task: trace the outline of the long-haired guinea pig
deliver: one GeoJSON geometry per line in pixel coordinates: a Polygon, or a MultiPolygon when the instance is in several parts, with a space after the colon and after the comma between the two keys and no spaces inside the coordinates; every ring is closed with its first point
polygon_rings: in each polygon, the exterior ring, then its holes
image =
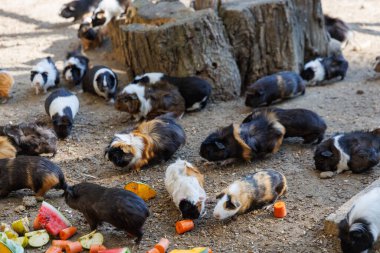
{"type": "Polygon", "coordinates": [[[216,198],[219,199],[215,207],[213,214],[214,217],[221,220],[240,214],[246,213],[253,210],[262,208],[272,204],[281,196],[287,192],[287,181],[284,175],[274,170],[268,169],[246,175],[244,178],[235,181],[222,191],[216,198]]]}
{"type": "Polygon", "coordinates": [[[219,161],[231,158],[241,158],[248,161],[254,158],[259,158],[271,153],[276,153],[279,149],[282,143],[285,132],[285,128],[278,121],[276,115],[272,112],[257,112],[251,116],[251,120],[240,125],[232,124],[229,126],[218,130],[207,137],[202,143],[200,149],[200,155],[204,158],[210,161],[219,161]]]}
{"type": "Polygon", "coordinates": [[[161,73],[147,73],[140,76],[136,76],[132,83],[139,84],[154,84],[160,81],[165,81],[177,87],[185,102],[186,111],[188,112],[201,110],[206,106],[212,90],[210,83],[200,78],[195,76],[189,77],[174,77],[161,73]]]}
{"type": "Polygon", "coordinates": [[[65,64],[64,62],[63,76],[65,80],[75,85],[79,85],[84,77],[87,71],[88,71],[89,59],[81,54],[79,50],[75,50],[67,54],[65,64]]]}
{"type": "Polygon", "coordinates": [[[136,127],[131,131],[125,131],[115,135],[109,145],[106,149],[105,154],[116,166],[132,168],[138,171],[145,165],[155,163],[163,160],[166,161],[172,157],[172,156],[185,142],[186,137],[183,129],[170,115],[163,115],[152,120],[143,122],[136,127]]]}
{"type": "Polygon", "coordinates": [[[59,138],[63,139],[70,135],[73,125],[74,121],[74,117],[75,117],[79,109],[79,101],[76,95],[67,90],[63,88],[60,88],[50,94],[47,98],[45,102],[45,109],[47,113],[52,120],[54,129],[56,133],[59,138]]]}
{"type": "Polygon", "coordinates": [[[302,79],[297,73],[289,71],[284,71],[278,73],[261,78],[252,84],[247,87],[245,105],[251,107],[257,107],[265,104],[265,105],[269,106],[273,102],[282,100],[290,98],[299,95],[304,95],[305,91],[305,85],[302,79]]]}
{"type": "Polygon", "coordinates": [[[32,69],[31,72],[31,84],[32,88],[34,88],[37,95],[39,94],[39,90],[41,89],[46,93],[48,88],[53,87],[59,84],[60,80],[59,73],[57,68],[51,57],[46,57],[46,58],[37,63],[32,69]]]}
{"type": "Polygon", "coordinates": [[[16,157],[17,150],[16,149],[8,138],[9,137],[4,136],[0,136],[0,159],[8,158],[12,158],[16,157]]]}
{"type": "Polygon", "coordinates": [[[14,80],[11,74],[8,72],[2,69],[0,69],[0,102],[2,103],[6,103],[9,98],[11,97],[10,93],[12,88],[14,84],[14,80]]]}
{"type": "Polygon", "coordinates": [[[118,83],[118,78],[116,74],[109,67],[97,65],[90,69],[86,74],[83,80],[83,91],[91,93],[103,97],[108,101],[112,103],[114,102],[116,96],[118,83]]]}
{"type": "Polygon", "coordinates": [[[157,81],[153,86],[148,85],[132,84],[127,85],[117,96],[115,106],[117,110],[128,112],[134,119],[138,121],[142,119],[152,119],[160,115],[168,113],[172,113],[178,118],[184,114],[185,108],[185,102],[183,98],[176,87],[165,81],[157,81]]]}
{"type": "Polygon", "coordinates": [[[111,224],[117,228],[123,229],[137,238],[135,242],[138,243],[141,241],[143,234],[142,228],[149,214],[149,210],[143,199],[132,192],[123,189],[115,188],[108,188],[98,185],[84,182],[72,186],[68,186],[64,196],[68,206],[79,211],[83,214],[90,226],[91,230],[95,230],[103,221],[111,224]]]}
{"type": "Polygon", "coordinates": [[[45,158],[37,156],[17,156],[16,158],[0,159],[0,197],[6,197],[11,192],[21,189],[28,188],[32,190],[36,193],[36,197],[43,197],[47,191],[53,188],[66,190],[66,184],[64,176],[60,168],[56,164],[45,158]]]}
{"type": "Polygon", "coordinates": [[[93,12],[92,19],[92,23],[93,27],[100,26],[104,26],[108,24],[113,18],[118,18],[121,14],[125,13],[126,10],[133,0],[101,0],[98,6],[93,12]]]}
{"type": "Polygon", "coordinates": [[[330,80],[334,78],[340,77],[342,81],[345,77],[349,65],[342,55],[335,55],[323,58],[318,58],[305,64],[304,68],[301,72],[301,77],[305,80],[312,85],[317,85],[327,80],[330,80]]]}
{"type": "MultiPolygon", "coordinates": [[[[319,115],[312,111],[305,109],[286,109],[276,108],[272,107],[274,108],[256,109],[255,112],[260,111],[274,112],[279,122],[284,126],[286,131],[284,138],[293,137],[302,137],[305,144],[312,143],[316,142],[316,145],[322,141],[327,127],[324,121],[319,115]]],[[[252,118],[253,113],[247,116],[242,122],[245,123],[249,122],[252,118]]]]}
{"type": "Polygon", "coordinates": [[[86,17],[81,23],[79,27],[77,35],[80,40],[84,51],[85,51],[99,47],[102,45],[104,38],[105,31],[104,31],[100,28],[94,28],[92,25],[92,21],[91,17],[86,17]]]}
{"type": "Polygon", "coordinates": [[[70,18],[74,18],[73,22],[80,20],[88,13],[92,12],[98,5],[100,1],[101,0],[75,0],[63,5],[60,12],[60,16],[67,19],[70,18]]]}
{"type": "Polygon", "coordinates": [[[18,155],[30,155],[32,156],[51,153],[55,155],[57,148],[57,136],[53,130],[39,125],[35,123],[21,123],[17,125],[10,125],[0,126],[0,136],[7,137],[11,144],[16,150],[18,155]]]}
{"type": "Polygon", "coordinates": [[[330,35],[333,38],[341,42],[344,42],[348,40],[352,32],[351,31],[347,24],[342,20],[338,18],[334,18],[330,16],[325,14],[324,17],[325,23],[325,27],[327,31],[330,35]]]}
{"type": "Polygon", "coordinates": [[[196,219],[200,217],[205,211],[205,207],[206,193],[203,187],[204,183],[204,176],[200,173],[198,169],[189,162],[179,159],[174,163],[167,168],[165,175],[165,185],[168,192],[172,198],[175,204],[180,211],[184,219],[196,219]]]}
{"type": "Polygon", "coordinates": [[[341,248],[343,253],[357,253],[368,252],[368,250],[372,249],[375,242],[376,242],[380,232],[380,210],[380,187],[376,187],[362,195],[353,203],[352,207],[343,220],[339,223],[339,236],[341,243],[341,248]]]}
{"type": "Polygon", "coordinates": [[[336,173],[340,173],[346,170],[350,170],[356,173],[360,173],[369,169],[379,163],[380,141],[379,129],[372,131],[357,131],[348,133],[338,134],[324,141],[318,145],[314,155],[316,169],[322,171],[336,171],[336,173]]]}

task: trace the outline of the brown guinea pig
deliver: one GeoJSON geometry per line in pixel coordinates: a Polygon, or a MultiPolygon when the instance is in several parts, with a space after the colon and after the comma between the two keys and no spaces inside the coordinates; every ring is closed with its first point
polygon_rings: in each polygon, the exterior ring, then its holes
{"type": "Polygon", "coordinates": [[[0,99],[4,98],[4,100],[0,103],[6,103],[11,96],[10,97],[10,92],[12,87],[14,84],[14,80],[12,76],[7,71],[0,69],[0,99]]]}
{"type": "Polygon", "coordinates": [[[11,142],[8,138],[9,137],[1,136],[0,137],[0,159],[9,158],[14,158],[16,155],[17,151],[15,147],[13,146],[11,142]]]}
{"type": "Polygon", "coordinates": [[[5,159],[0,159],[0,197],[5,197],[12,191],[28,188],[34,191],[39,198],[43,197],[47,191],[54,187],[58,189],[64,189],[67,187],[64,176],[60,168],[55,164],[46,158],[35,156],[19,156],[15,158],[5,159]]]}

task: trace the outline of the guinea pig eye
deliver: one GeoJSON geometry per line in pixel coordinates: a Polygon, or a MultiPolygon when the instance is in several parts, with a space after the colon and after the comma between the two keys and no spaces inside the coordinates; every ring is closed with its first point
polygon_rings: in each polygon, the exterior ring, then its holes
{"type": "Polygon", "coordinates": [[[219,142],[215,142],[215,144],[219,150],[224,150],[225,148],[224,144],[223,144],[219,142]]]}
{"type": "Polygon", "coordinates": [[[226,201],[225,206],[226,209],[235,209],[238,207],[236,206],[235,205],[231,200],[227,200],[229,201],[226,201]]]}
{"type": "Polygon", "coordinates": [[[69,6],[69,10],[71,11],[75,11],[75,7],[71,6],[69,6]]]}
{"type": "Polygon", "coordinates": [[[321,156],[325,157],[329,157],[333,156],[333,153],[330,151],[323,151],[321,154],[321,156]]]}

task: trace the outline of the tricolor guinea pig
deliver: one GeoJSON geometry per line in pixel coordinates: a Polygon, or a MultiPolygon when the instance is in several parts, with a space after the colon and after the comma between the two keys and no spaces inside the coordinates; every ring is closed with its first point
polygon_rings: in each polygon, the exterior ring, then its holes
{"type": "Polygon", "coordinates": [[[261,78],[254,83],[248,86],[246,92],[246,96],[245,105],[251,107],[257,107],[263,105],[269,106],[272,102],[287,99],[299,95],[304,95],[305,91],[305,85],[302,79],[297,73],[289,71],[281,72],[261,78]]]}
{"type": "Polygon", "coordinates": [[[90,226],[91,230],[95,230],[103,221],[109,223],[117,228],[122,229],[137,238],[135,242],[138,243],[141,241],[143,234],[142,228],[149,214],[149,210],[143,199],[142,199],[134,193],[123,189],[115,188],[108,188],[95,184],[83,182],[72,186],[68,186],[66,191],[64,194],[66,204],[70,207],[79,211],[83,214],[90,226]]]}
{"type": "MultiPolygon", "coordinates": [[[[322,141],[327,127],[324,121],[319,115],[314,112],[310,110],[304,109],[286,109],[276,108],[267,108],[260,111],[274,112],[278,120],[285,128],[285,134],[284,138],[293,137],[300,137],[304,139],[304,144],[312,143],[316,142],[316,145],[322,141]]],[[[243,123],[248,123],[252,118],[254,113],[247,116],[243,121],[243,123]]],[[[261,109],[256,109],[255,112],[256,112],[261,109]]]]}
{"type": "Polygon", "coordinates": [[[143,122],[136,127],[131,131],[127,131],[116,134],[106,149],[105,154],[109,160],[113,162],[116,166],[123,167],[127,167],[139,171],[144,165],[156,163],[163,160],[165,161],[169,160],[172,156],[185,142],[185,133],[182,127],[169,115],[162,115],[152,120],[143,122]]]}
{"type": "Polygon", "coordinates": [[[341,42],[344,42],[348,40],[352,33],[350,29],[346,23],[342,20],[338,18],[334,18],[330,16],[325,14],[324,17],[325,23],[325,27],[327,31],[330,35],[333,38],[341,42]]]}
{"type": "Polygon", "coordinates": [[[76,51],[70,52],[67,54],[65,64],[64,62],[63,76],[65,80],[75,85],[79,85],[87,72],[88,71],[89,59],[81,54],[78,50],[74,50],[76,51]]]}
{"type": "Polygon", "coordinates": [[[108,101],[112,103],[114,102],[116,96],[118,83],[118,78],[116,74],[109,67],[97,65],[92,68],[88,71],[84,77],[82,86],[84,91],[103,97],[108,101]]]}
{"type": "Polygon", "coordinates": [[[117,96],[116,99],[115,108],[120,111],[128,112],[136,121],[143,119],[152,119],[163,114],[170,113],[179,119],[184,114],[185,108],[185,102],[183,98],[176,87],[165,81],[158,81],[153,85],[131,84],[127,85],[117,96]]]}
{"type": "Polygon", "coordinates": [[[240,125],[235,124],[222,128],[211,134],[202,142],[200,149],[200,155],[204,158],[210,161],[217,161],[226,160],[232,158],[240,158],[249,161],[254,158],[262,157],[270,153],[276,153],[279,149],[282,143],[285,132],[285,128],[279,122],[274,112],[256,112],[249,121],[240,125]]]}
{"type": "Polygon", "coordinates": [[[0,69],[0,95],[1,103],[6,103],[11,96],[10,93],[12,88],[14,84],[14,80],[11,74],[8,72],[2,69],[0,69]]]}
{"type": "Polygon", "coordinates": [[[186,111],[188,112],[201,110],[205,107],[208,101],[211,94],[212,89],[210,83],[200,78],[195,76],[189,77],[174,77],[161,73],[147,73],[140,76],[136,76],[132,83],[139,84],[154,84],[160,81],[165,81],[177,87],[185,102],[186,111]]]}
{"type": "Polygon", "coordinates": [[[205,207],[206,193],[204,189],[204,176],[200,173],[198,169],[189,162],[179,159],[174,163],[167,168],[165,175],[165,185],[168,192],[172,198],[175,204],[180,211],[184,219],[196,219],[205,213],[205,207]]]}
{"type": "Polygon", "coordinates": [[[59,138],[63,139],[70,135],[73,125],[75,117],[79,109],[79,101],[76,95],[67,90],[63,88],[60,88],[53,92],[49,95],[45,102],[45,109],[47,113],[52,120],[54,129],[56,133],[59,138]]]}
{"type": "Polygon", "coordinates": [[[377,129],[373,131],[357,131],[348,133],[338,134],[324,141],[317,146],[314,156],[315,165],[317,170],[324,171],[336,171],[336,173],[340,173],[346,170],[350,170],[356,173],[364,172],[379,163],[380,141],[380,130],[377,129]]]}
{"type": "Polygon", "coordinates": [[[339,236],[341,244],[342,253],[362,253],[372,249],[375,242],[376,242],[380,232],[380,210],[380,187],[376,187],[365,193],[355,200],[346,216],[339,224],[339,236]]]}
{"type": "Polygon", "coordinates": [[[56,164],[45,158],[37,156],[17,156],[16,158],[0,159],[0,197],[6,197],[11,192],[21,189],[28,188],[32,190],[36,193],[36,197],[43,197],[47,191],[53,188],[66,190],[66,184],[64,176],[60,168],[56,164]]]}
{"type": "Polygon", "coordinates": [[[31,73],[31,84],[32,88],[34,88],[37,95],[39,94],[39,90],[41,89],[46,93],[48,88],[53,87],[59,84],[60,79],[59,78],[59,73],[51,57],[47,57],[39,62],[32,68],[31,73]]]}
{"type": "Polygon", "coordinates": [[[133,0],[101,0],[98,6],[93,12],[92,19],[92,23],[93,27],[100,26],[104,26],[108,24],[113,18],[118,18],[121,14],[125,13],[126,10],[133,0]]]}
{"type": "Polygon", "coordinates": [[[91,17],[86,17],[81,23],[79,27],[77,35],[80,40],[84,51],[88,51],[87,50],[96,48],[101,46],[103,42],[104,32],[102,32],[102,30],[98,28],[94,28],[92,25],[92,21],[91,17]]]}
{"type": "Polygon", "coordinates": [[[268,169],[246,175],[244,178],[235,181],[226,188],[216,197],[218,200],[214,210],[213,215],[216,219],[222,220],[233,216],[246,213],[250,211],[263,208],[272,204],[281,196],[287,192],[287,180],[283,174],[274,170],[268,169]]]}
{"type": "Polygon", "coordinates": [[[86,14],[91,12],[97,7],[100,0],[75,0],[63,5],[60,12],[60,16],[67,19],[70,18],[74,18],[74,22],[82,19],[86,14]]]}

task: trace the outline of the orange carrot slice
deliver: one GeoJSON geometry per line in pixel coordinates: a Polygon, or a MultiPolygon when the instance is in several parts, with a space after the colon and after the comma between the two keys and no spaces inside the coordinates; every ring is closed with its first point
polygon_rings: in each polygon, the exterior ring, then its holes
{"type": "Polygon", "coordinates": [[[182,234],[193,229],[194,227],[194,222],[191,220],[184,220],[176,222],[175,228],[176,226],[176,231],[178,234],[182,234]]]}
{"type": "Polygon", "coordinates": [[[49,247],[45,253],[62,253],[62,249],[58,247],[54,246],[50,246],[52,247],[49,247]]]}
{"type": "Polygon", "coordinates": [[[77,228],[72,226],[67,228],[66,228],[62,230],[59,232],[59,236],[61,240],[66,240],[73,236],[77,231],[77,228]]]}
{"type": "Polygon", "coordinates": [[[101,245],[94,244],[92,245],[91,245],[89,253],[97,253],[102,250],[106,250],[107,248],[105,246],[101,245]]]}
{"type": "Polygon", "coordinates": [[[66,245],[65,249],[66,253],[78,253],[83,251],[83,250],[82,246],[80,242],[76,241],[77,242],[70,242],[66,245]]]}
{"type": "Polygon", "coordinates": [[[58,247],[62,249],[66,249],[65,248],[68,243],[70,243],[70,241],[60,240],[52,240],[52,246],[58,247]]]}

